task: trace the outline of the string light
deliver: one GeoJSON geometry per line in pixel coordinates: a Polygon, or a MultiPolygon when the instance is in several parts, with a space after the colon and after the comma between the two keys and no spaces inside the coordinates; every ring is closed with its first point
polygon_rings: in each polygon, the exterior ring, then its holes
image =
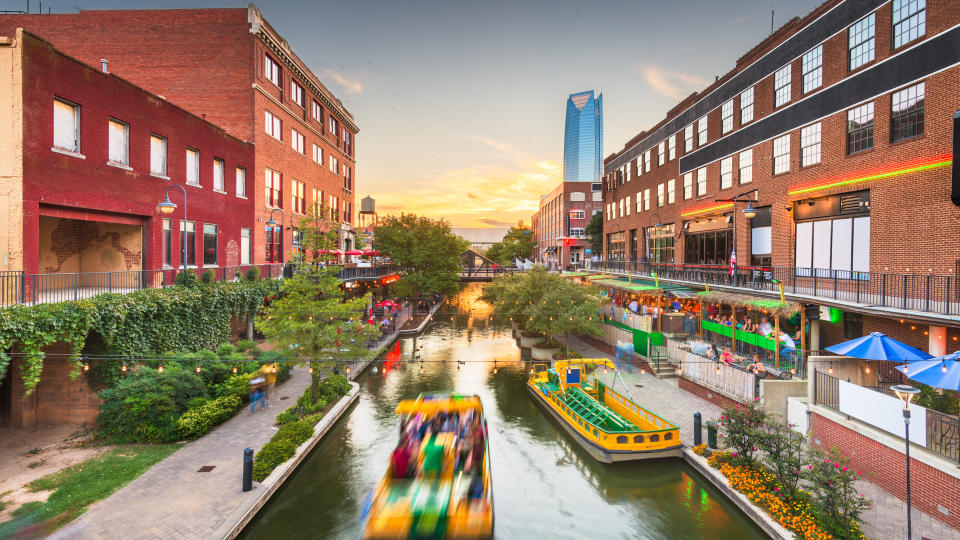
{"type": "Polygon", "coordinates": [[[232,373],[236,374],[238,372],[238,368],[235,364],[232,368],[232,373]]]}
{"type": "Polygon", "coordinates": [[[944,373],[948,372],[947,371],[947,367],[944,362],[943,364],[942,362],[941,371],[944,373]]]}
{"type": "Polygon", "coordinates": [[[677,367],[677,373],[678,375],[682,375],[682,365],[681,365],[677,367]]]}
{"type": "Polygon", "coordinates": [[[89,363],[88,363],[85,361],[82,368],[84,372],[88,372],[90,368],[89,363]]]}
{"type": "Polygon", "coordinates": [[[159,373],[163,373],[164,371],[164,367],[162,363],[158,366],[158,371],[159,373]]]}
{"type": "Polygon", "coordinates": [[[716,373],[719,374],[720,372],[720,365],[721,364],[717,363],[716,368],[716,373]]]}
{"type": "Polygon", "coordinates": [[[201,365],[199,364],[197,364],[196,368],[195,366],[195,371],[196,373],[200,373],[202,370],[201,365]]]}
{"type": "Polygon", "coordinates": [[[420,365],[420,369],[419,371],[421,375],[424,373],[424,367],[422,361],[420,365]]]}
{"type": "Polygon", "coordinates": [[[831,361],[830,367],[829,365],[828,372],[829,374],[833,374],[833,365],[831,361]]]}
{"type": "Polygon", "coordinates": [[[346,374],[350,374],[351,370],[351,369],[350,365],[348,365],[345,370],[346,374]]]}
{"type": "Polygon", "coordinates": [[[916,330],[916,326],[915,325],[911,325],[910,328],[910,330],[916,330]]]}
{"type": "Polygon", "coordinates": [[[121,366],[121,372],[125,372],[127,371],[127,367],[126,363],[123,363],[121,366]]]}
{"type": "Polygon", "coordinates": [[[311,363],[308,370],[310,374],[313,374],[314,370],[314,368],[312,364],[311,363]]]}
{"type": "Polygon", "coordinates": [[[870,374],[871,373],[871,369],[869,365],[870,364],[867,364],[864,371],[865,371],[866,374],[870,374]]]}

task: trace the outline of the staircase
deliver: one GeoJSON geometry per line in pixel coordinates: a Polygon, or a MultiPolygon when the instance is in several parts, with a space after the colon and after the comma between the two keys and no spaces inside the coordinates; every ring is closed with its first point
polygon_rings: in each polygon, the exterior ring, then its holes
{"type": "Polygon", "coordinates": [[[659,379],[670,378],[675,378],[679,376],[676,371],[676,367],[667,360],[667,352],[665,346],[653,346],[651,357],[646,359],[655,377],[659,379]]]}

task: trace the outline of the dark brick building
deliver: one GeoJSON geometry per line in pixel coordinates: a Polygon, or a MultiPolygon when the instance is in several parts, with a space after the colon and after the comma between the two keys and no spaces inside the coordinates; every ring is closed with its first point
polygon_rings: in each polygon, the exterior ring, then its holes
{"type": "MultiPolygon", "coordinates": [[[[342,247],[351,249],[354,195],[356,127],[353,117],[264,18],[254,5],[247,8],[225,9],[84,11],[74,14],[0,15],[0,35],[9,35],[18,26],[46,38],[59,49],[91,65],[99,65],[101,59],[108,59],[110,71],[224,128],[228,134],[256,144],[254,163],[248,172],[258,225],[254,229],[256,262],[279,262],[297,248],[296,222],[309,206],[323,204],[340,225],[342,247]],[[283,233],[273,233],[265,225],[274,209],[282,209],[283,233]]],[[[274,218],[281,222],[281,213],[273,212],[274,218]]]]}
{"type": "MultiPolygon", "coordinates": [[[[0,154],[4,155],[0,180],[2,187],[4,269],[32,274],[84,273],[84,279],[99,279],[91,273],[148,270],[182,265],[183,196],[174,189],[169,198],[178,205],[171,215],[160,214],[158,206],[170,186],[180,186],[187,194],[188,212],[186,226],[189,265],[205,268],[251,264],[254,220],[253,181],[254,145],[237,139],[210,122],[97,67],[89,66],[55,49],[51,43],[22,30],[0,33],[0,61],[5,76],[0,86],[6,106],[0,117],[6,136],[0,138],[0,154]]],[[[116,288],[137,286],[132,279],[117,279],[116,288]]]]}

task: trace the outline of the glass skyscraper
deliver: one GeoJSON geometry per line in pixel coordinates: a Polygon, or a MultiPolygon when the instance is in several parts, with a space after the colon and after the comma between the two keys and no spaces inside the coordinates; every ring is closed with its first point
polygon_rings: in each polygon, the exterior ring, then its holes
{"type": "Polygon", "coordinates": [[[567,102],[564,142],[564,181],[593,182],[600,182],[602,174],[602,142],[603,138],[602,119],[602,94],[594,98],[594,92],[591,90],[570,95],[567,102]]]}

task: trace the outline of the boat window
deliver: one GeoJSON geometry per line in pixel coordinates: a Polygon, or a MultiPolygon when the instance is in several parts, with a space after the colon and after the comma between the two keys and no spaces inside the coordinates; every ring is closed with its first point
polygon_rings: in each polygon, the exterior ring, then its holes
{"type": "Polygon", "coordinates": [[[628,443],[628,437],[623,435],[617,437],[617,443],[620,444],[624,444],[628,443]]]}
{"type": "Polygon", "coordinates": [[[644,441],[644,437],[641,435],[636,435],[634,438],[634,443],[643,443],[644,441]]]}
{"type": "Polygon", "coordinates": [[[658,427],[662,427],[662,423],[661,419],[657,418],[656,419],[656,424],[658,427]]]}
{"type": "Polygon", "coordinates": [[[659,440],[659,436],[658,434],[654,434],[650,436],[650,442],[658,442],[659,440]]]}
{"type": "Polygon", "coordinates": [[[673,436],[672,438],[673,433],[669,432],[664,435],[664,440],[672,440],[673,436]]]}
{"type": "Polygon", "coordinates": [[[593,434],[595,437],[599,437],[599,436],[598,432],[596,428],[593,429],[593,434]]]}

